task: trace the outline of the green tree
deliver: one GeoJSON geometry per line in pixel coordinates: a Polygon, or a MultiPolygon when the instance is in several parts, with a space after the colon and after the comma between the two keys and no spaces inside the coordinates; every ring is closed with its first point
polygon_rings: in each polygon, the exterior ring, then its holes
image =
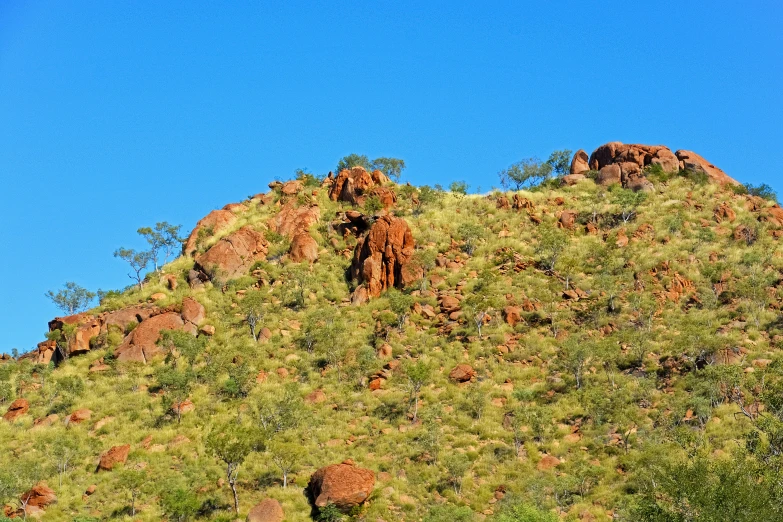
{"type": "Polygon", "coordinates": [[[390,308],[396,319],[396,325],[398,330],[402,331],[405,322],[409,315],[414,302],[413,297],[396,289],[390,289],[385,296],[389,303],[390,308]]]}
{"type": "Polygon", "coordinates": [[[195,493],[186,488],[178,487],[168,491],[161,496],[161,506],[164,513],[170,520],[180,522],[185,522],[190,519],[196,517],[201,507],[199,500],[195,493]]]}
{"type": "Polygon", "coordinates": [[[232,491],[233,496],[235,513],[239,515],[239,499],[236,485],[240,468],[250,454],[255,451],[256,446],[251,430],[235,423],[226,424],[213,428],[206,441],[207,450],[226,465],[226,479],[232,491]]]}
{"type": "Polygon", "coordinates": [[[396,158],[379,157],[371,161],[371,168],[374,170],[379,170],[385,174],[389,178],[398,182],[402,172],[406,167],[404,160],[396,158]]]}
{"type": "Polygon", "coordinates": [[[130,498],[130,508],[132,517],[136,516],[136,503],[144,487],[147,483],[148,479],[145,472],[135,467],[127,466],[118,473],[118,484],[121,490],[126,492],[130,498]]]}
{"type": "Polygon", "coordinates": [[[647,194],[642,191],[636,192],[632,190],[619,188],[613,191],[612,202],[619,207],[621,218],[625,224],[636,217],[638,208],[647,198],[647,194]]]}
{"type": "Polygon", "coordinates": [[[177,366],[177,360],[181,357],[185,359],[191,367],[195,364],[196,359],[204,352],[209,341],[207,337],[203,336],[197,337],[187,332],[176,330],[162,330],[160,334],[160,338],[157,344],[165,349],[168,353],[168,358],[174,360],[174,366],[177,366]]]}
{"type": "Polygon", "coordinates": [[[302,459],[304,455],[304,449],[300,443],[292,443],[275,441],[270,443],[268,448],[273,464],[281,471],[283,482],[283,487],[287,488],[288,478],[289,474],[295,470],[297,465],[302,459]]]}
{"type": "Polygon", "coordinates": [[[239,303],[239,307],[250,329],[251,337],[257,342],[260,334],[260,325],[265,313],[265,297],[259,290],[249,290],[239,303]]]}
{"type": "Polygon", "coordinates": [[[336,168],[335,173],[339,174],[341,171],[355,167],[361,167],[368,171],[372,171],[372,164],[366,155],[350,154],[345,156],[339,160],[336,168]]]}
{"type": "Polygon", "coordinates": [[[464,476],[471,466],[471,461],[468,456],[462,453],[452,453],[443,459],[443,463],[446,469],[449,484],[453,487],[455,494],[460,495],[464,476]]]}
{"type": "Polygon", "coordinates": [[[256,405],[258,417],[262,430],[269,436],[296,429],[304,423],[309,414],[295,383],[285,387],[281,395],[266,394],[261,396],[256,405]]]}
{"type": "Polygon", "coordinates": [[[418,421],[418,409],[420,394],[422,387],[429,382],[431,375],[431,371],[428,365],[421,361],[417,361],[406,366],[405,370],[405,374],[407,378],[410,394],[410,401],[413,412],[412,423],[418,421]]]}
{"type": "Polygon", "coordinates": [[[159,267],[158,262],[162,254],[163,257],[163,264],[165,264],[171,256],[181,250],[183,239],[179,235],[181,229],[181,225],[172,225],[165,221],[156,223],[155,228],[147,227],[138,228],[137,232],[148,242],[150,248],[149,253],[150,259],[153,263],[155,272],[159,272],[159,267]]]}
{"type": "Polygon", "coordinates": [[[485,228],[475,223],[462,223],[457,230],[457,235],[463,242],[463,251],[469,255],[473,255],[477,247],[479,242],[483,237],[485,228]]]}
{"type": "Polygon", "coordinates": [[[505,189],[512,188],[516,191],[526,187],[534,186],[549,179],[552,173],[552,166],[548,163],[542,163],[538,158],[526,158],[502,170],[498,174],[501,184],[505,189]]]}
{"type": "Polygon", "coordinates": [[[130,265],[132,272],[128,274],[128,277],[135,281],[139,288],[142,289],[144,280],[141,274],[146,268],[149,263],[152,259],[151,253],[147,251],[137,251],[134,249],[121,248],[114,251],[114,257],[119,258],[125,261],[130,265]]]}
{"type": "Polygon", "coordinates": [[[550,167],[555,176],[562,176],[567,174],[570,170],[570,166],[572,155],[572,151],[568,149],[564,149],[562,150],[557,150],[552,152],[546,162],[550,167]]]}
{"type": "Polygon", "coordinates": [[[182,406],[182,402],[186,400],[190,393],[195,376],[192,370],[188,369],[181,369],[169,366],[162,366],[156,372],[156,379],[159,387],[165,392],[164,397],[164,403],[172,409],[176,415],[178,424],[181,424],[182,406]]]}
{"type": "Polygon", "coordinates": [[[560,257],[567,246],[569,241],[568,237],[565,232],[551,225],[543,225],[539,227],[539,240],[535,249],[542,267],[549,272],[553,272],[560,257]]]}
{"type": "Polygon", "coordinates": [[[44,295],[48,298],[60,309],[70,315],[81,312],[87,309],[96,296],[96,293],[87,290],[74,282],[66,282],[64,288],[55,293],[50,290],[44,295]]]}
{"type": "Polygon", "coordinates": [[[466,182],[462,181],[453,181],[449,187],[450,191],[459,197],[464,197],[468,193],[469,186],[466,182]]]}

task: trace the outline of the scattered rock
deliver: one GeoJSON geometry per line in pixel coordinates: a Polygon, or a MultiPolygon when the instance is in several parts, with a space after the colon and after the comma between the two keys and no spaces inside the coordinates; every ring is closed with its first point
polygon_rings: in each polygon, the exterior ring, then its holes
{"type": "Polygon", "coordinates": [[[6,413],[3,417],[6,421],[13,422],[18,418],[25,414],[29,411],[29,403],[26,399],[18,398],[11,403],[6,413]]]}
{"type": "Polygon", "coordinates": [[[111,471],[118,465],[124,464],[127,460],[130,450],[130,445],[126,444],[127,445],[115,446],[113,447],[101,456],[98,466],[97,471],[111,471]]]}
{"type": "Polygon", "coordinates": [[[73,412],[68,416],[64,420],[66,426],[73,424],[80,424],[90,419],[92,414],[92,411],[88,409],[78,409],[73,412]]]}
{"type": "Polygon", "coordinates": [[[503,315],[504,319],[509,325],[513,327],[520,322],[521,318],[521,314],[522,310],[516,306],[506,306],[503,311],[503,315]]]}
{"type": "Polygon", "coordinates": [[[201,327],[199,331],[205,335],[209,336],[213,336],[214,335],[216,331],[215,326],[211,325],[205,325],[201,327]]]}
{"type": "Polygon", "coordinates": [[[246,519],[247,522],[282,522],[284,519],[284,513],[280,503],[276,500],[267,498],[260,503],[254,506],[250,511],[246,519]]]}
{"type": "Polygon", "coordinates": [[[57,497],[54,491],[44,482],[40,482],[31,489],[21,495],[20,502],[28,508],[32,507],[42,509],[57,501],[57,497]]]}
{"type": "Polygon", "coordinates": [[[468,382],[475,377],[476,373],[474,369],[470,365],[466,364],[460,364],[453,368],[449,374],[449,378],[454,381],[461,383],[468,382]]]}
{"type": "Polygon", "coordinates": [[[343,463],[330,465],[317,470],[312,476],[308,485],[308,490],[316,507],[321,508],[333,503],[339,510],[346,511],[361,504],[370,496],[375,484],[375,475],[373,471],[357,467],[352,461],[344,461],[343,463]]]}
{"type": "Polygon", "coordinates": [[[185,297],[182,302],[181,318],[185,321],[197,326],[205,319],[206,315],[205,307],[197,301],[191,297],[185,297]]]}

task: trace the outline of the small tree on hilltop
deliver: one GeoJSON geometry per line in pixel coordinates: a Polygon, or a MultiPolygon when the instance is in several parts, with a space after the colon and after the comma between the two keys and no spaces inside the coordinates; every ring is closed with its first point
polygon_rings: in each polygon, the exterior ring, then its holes
{"type": "Polygon", "coordinates": [[[562,150],[557,150],[552,152],[546,162],[551,168],[555,176],[562,176],[566,174],[570,171],[570,164],[572,155],[572,151],[568,149],[564,149],[562,150]]]}
{"type": "Polygon", "coordinates": [[[338,175],[342,170],[348,170],[354,167],[361,167],[368,171],[372,171],[372,164],[366,155],[350,154],[345,156],[339,160],[335,171],[338,175]]]}
{"type": "Polygon", "coordinates": [[[154,228],[146,227],[140,228],[136,231],[147,241],[150,246],[149,254],[154,266],[155,271],[159,273],[159,267],[158,262],[161,255],[163,255],[163,264],[165,264],[172,255],[177,253],[181,248],[183,239],[178,236],[182,225],[172,225],[167,222],[157,222],[154,228]]]}
{"type": "Polygon", "coordinates": [[[543,163],[536,158],[527,158],[511,165],[498,173],[500,178],[501,186],[507,189],[512,187],[516,190],[536,185],[550,178],[554,167],[548,163],[543,163]]]}
{"type": "Polygon", "coordinates": [[[74,282],[66,282],[64,288],[55,293],[50,290],[45,295],[60,309],[70,315],[86,310],[97,294],[87,290],[74,282]]]}
{"type": "Polygon", "coordinates": [[[133,249],[120,248],[120,249],[115,250],[113,256],[125,260],[130,266],[133,272],[128,274],[128,277],[135,281],[140,289],[143,289],[143,283],[144,279],[141,274],[146,268],[152,258],[151,252],[140,252],[133,249]]]}
{"type": "Polygon", "coordinates": [[[401,173],[406,167],[404,160],[396,158],[391,158],[381,157],[373,160],[370,167],[375,170],[379,170],[385,174],[389,178],[398,181],[401,175],[401,173]]]}

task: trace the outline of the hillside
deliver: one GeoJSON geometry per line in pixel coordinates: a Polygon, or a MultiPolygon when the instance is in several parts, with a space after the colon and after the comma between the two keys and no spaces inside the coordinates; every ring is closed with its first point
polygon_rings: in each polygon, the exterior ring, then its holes
{"type": "Polygon", "coordinates": [[[185,241],[182,256],[145,276],[144,284],[104,295],[98,308],[49,322],[50,336],[32,353],[0,361],[0,403],[6,415],[0,422],[0,503],[11,517],[37,516],[42,520],[282,520],[305,520],[434,521],[774,520],[783,518],[783,356],[783,249],[783,210],[774,201],[758,197],[694,152],[610,143],[589,154],[577,151],[566,174],[520,190],[479,195],[392,183],[382,172],[353,167],[321,179],[308,174],[206,215],[185,241]]]}

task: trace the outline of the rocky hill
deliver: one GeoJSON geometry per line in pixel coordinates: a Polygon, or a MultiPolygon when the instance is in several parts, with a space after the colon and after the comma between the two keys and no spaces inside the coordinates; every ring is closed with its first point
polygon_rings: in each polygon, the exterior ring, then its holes
{"type": "Polygon", "coordinates": [[[104,295],[97,309],[51,320],[48,338],[32,353],[0,360],[0,497],[7,517],[49,520],[245,520],[258,522],[315,520],[428,521],[778,520],[783,518],[783,357],[783,254],[783,208],[755,194],[694,152],[615,142],[574,154],[568,173],[525,190],[478,195],[392,183],[383,172],[354,167],[320,179],[307,174],[204,216],[185,241],[181,257],[146,276],[143,285],[104,295]]]}

